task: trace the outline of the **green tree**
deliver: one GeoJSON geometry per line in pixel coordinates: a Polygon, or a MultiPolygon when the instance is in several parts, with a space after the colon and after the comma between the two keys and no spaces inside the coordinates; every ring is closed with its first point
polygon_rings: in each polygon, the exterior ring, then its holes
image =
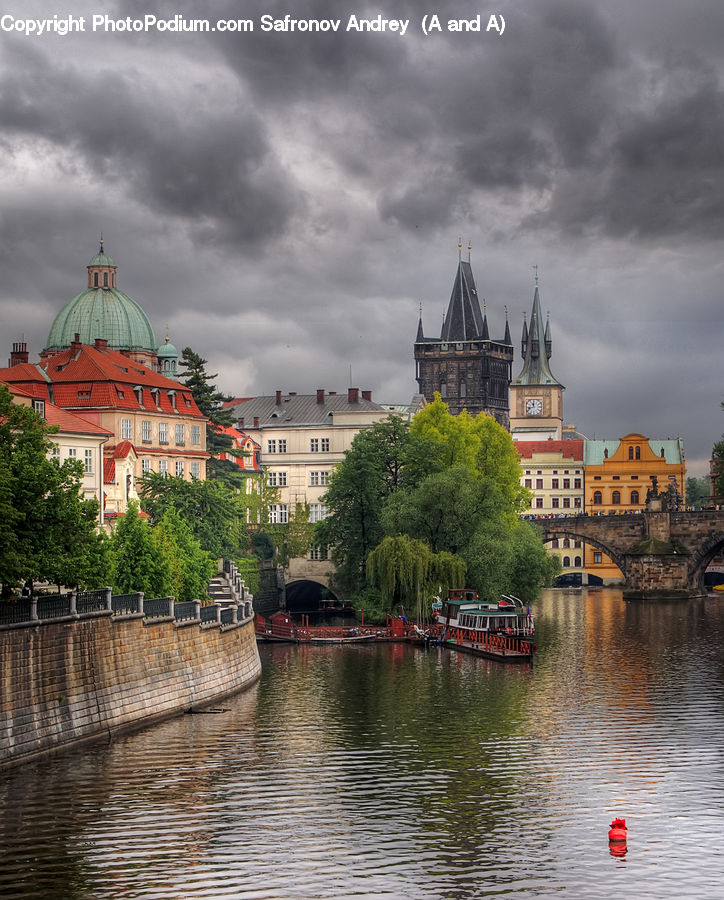
{"type": "Polygon", "coordinates": [[[712,453],[712,464],[714,476],[713,485],[714,496],[719,503],[724,496],[724,434],[721,440],[714,445],[712,453]]]}
{"type": "Polygon", "coordinates": [[[396,415],[390,417],[357,434],[343,461],[331,472],[329,488],[322,499],[328,509],[328,517],[316,527],[314,542],[330,549],[335,568],[334,585],[337,590],[349,596],[354,594],[366,584],[366,556],[384,537],[381,515],[383,501],[398,489],[401,481],[409,428],[396,415]]]}
{"type": "Polygon", "coordinates": [[[3,539],[0,568],[3,596],[7,597],[20,582],[28,580],[44,580],[75,586],[98,586],[106,580],[102,542],[97,533],[98,501],[84,499],[81,492],[82,464],[69,458],[61,464],[50,456],[53,431],[32,409],[13,403],[10,392],[0,384],[0,530],[3,539]]]}
{"type": "Polygon", "coordinates": [[[367,561],[367,574],[370,582],[378,588],[388,611],[392,611],[398,605],[407,606],[420,620],[430,610],[430,594],[440,587],[445,589],[464,586],[465,564],[459,557],[449,553],[434,554],[425,542],[403,535],[384,538],[369,555],[367,561]]]}
{"type": "Polygon", "coordinates": [[[244,542],[246,511],[241,500],[247,497],[220,480],[195,480],[187,481],[182,477],[171,477],[150,471],[138,483],[137,487],[142,499],[142,506],[155,522],[160,521],[167,510],[173,508],[189,526],[202,548],[213,556],[229,558],[237,556],[244,542]]]}
{"type": "Polygon", "coordinates": [[[224,453],[232,457],[236,455],[231,437],[224,433],[221,429],[235,426],[233,411],[222,404],[232,399],[218,390],[214,382],[218,374],[209,374],[206,370],[207,361],[189,347],[183,349],[179,366],[186,370],[182,380],[185,385],[190,388],[197,406],[207,419],[206,434],[206,449],[212,456],[207,462],[207,477],[223,480],[238,488],[244,480],[244,473],[233,459],[218,459],[219,454],[224,453]]]}
{"type": "Polygon", "coordinates": [[[686,478],[686,502],[688,506],[698,506],[708,503],[711,492],[711,485],[710,480],[707,476],[699,477],[695,477],[691,476],[686,478]]]}
{"type": "Polygon", "coordinates": [[[166,596],[172,594],[172,563],[166,547],[156,538],[147,520],[140,516],[138,505],[133,501],[128,504],[127,512],[121,517],[110,539],[110,548],[112,564],[112,587],[118,593],[130,593],[142,590],[147,598],[166,596]]]}
{"type": "Polygon", "coordinates": [[[310,521],[310,504],[298,502],[290,515],[287,523],[270,524],[267,529],[275,545],[278,555],[279,564],[284,568],[288,568],[290,560],[294,558],[304,556],[312,545],[314,534],[314,526],[310,521]]]}
{"type": "Polygon", "coordinates": [[[209,582],[216,570],[216,564],[208,552],[203,550],[199,542],[194,536],[190,527],[175,508],[168,508],[154,530],[154,534],[169,560],[170,568],[170,593],[179,601],[206,598],[209,582]]]}

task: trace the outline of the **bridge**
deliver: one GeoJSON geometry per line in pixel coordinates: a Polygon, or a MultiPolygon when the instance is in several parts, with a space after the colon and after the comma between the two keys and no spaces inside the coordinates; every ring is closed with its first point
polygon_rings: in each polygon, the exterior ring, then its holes
{"type": "Polygon", "coordinates": [[[621,570],[625,579],[624,597],[689,596],[705,594],[704,573],[711,560],[724,551],[724,510],[670,511],[662,504],[649,503],[645,512],[613,515],[582,515],[541,520],[544,542],[563,537],[578,539],[606,553],[621,570]]]}

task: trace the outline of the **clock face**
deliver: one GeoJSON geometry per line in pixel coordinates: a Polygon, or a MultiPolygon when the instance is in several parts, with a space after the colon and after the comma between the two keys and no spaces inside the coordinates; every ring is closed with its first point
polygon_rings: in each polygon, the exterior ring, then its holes
{"type": "Polygon", "coordinates": [[[542,411],[542,401],[536,398],[532,398],[527,400],[525,406],[526,414],[534,416],[540,415],[542,411]]]}

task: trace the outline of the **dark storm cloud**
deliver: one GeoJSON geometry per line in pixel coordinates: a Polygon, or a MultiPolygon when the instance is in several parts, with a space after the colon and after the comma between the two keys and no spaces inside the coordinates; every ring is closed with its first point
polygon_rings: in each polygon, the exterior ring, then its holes
{"type": "Polygon", "coordinates": [[[49,59],[39,50],[23,47],[22,59],[17,48],[10,49],[11,65],[0,83],[0,120],[6,135],[29,141],[41,139],[68,150],[79,168],[87,168],[110,185],[120,184],[156,214],[182,217],[199,240],[247,246],[283,229],[299,200],[296,189],[276,159],[267,139],[264,123],[257,113],[239,103],[198,104],[190,116],[183,97],[163,97],[137,72],[99,69],[90,80],[84,68],[49,59]]]}
{"type": "MultiPolygon", "coordinates": [[[[507,303],[516,350],[523,316],[532,303],[533,264],[540,264],[544,309],[550,309],[554,335],[553,371],[566,386],[566,415],[586,433],[613,438],[630,429],[661,437],[683,431],[689,456],[703,460],[719,432],[721,303],[719,240],[722,236],[724,15],[716,0],[500,0],[506,34],[422,35],[419,24],[427,4],[410,0],[386,6],[315,0],[195,3],[178,0],[128,0],[108,5],[110,15],[258,18],[263,13],[313,18],[377,15],[411,18],[408,35],[215,33],[186,35],[103,34],[33,40],[0,34],[0,268],[2,333],[27,334],[35,351],[41,348],[54,314],[82,285],[100,230],[119,265],[119,285],[145,307],[161,339],[168,321],[173,343],[200,351],[229,394],[344,388],[353,380],[388,402],[404,402],[416,390],[412,348],[421,301],[426,333],[437,333],[457,264],[457,237],[473,238],[473,265],[493,333],[502,334],[507,303]]],[[[435,9],[442,21],[479,11],[444,0],[435,9]]],[[[75,13],[99,11],[79,0],[75,13]]],[[[47,16],[44,0],[26,0],[47,16]]]]}

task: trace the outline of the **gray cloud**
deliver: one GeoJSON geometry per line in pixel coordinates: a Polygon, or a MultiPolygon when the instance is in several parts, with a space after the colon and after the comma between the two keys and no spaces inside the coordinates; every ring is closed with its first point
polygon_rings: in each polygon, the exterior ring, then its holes
{"type": "MultiPolygon", "coordinates": [[[[408,35],[309,34],[81,35],[30,40],[0,33],[0,268],[0,329],[8,342],[24,333],[35,353],[42,348],[54,314],[82,285],[101,230],[119,266],[119,285],[144,305],[161,339],[168,321],[173,343],[195,347],[233,395],[284,390],[345,389],[350,378],[389,402],[407,400],[415,389],[412,349],[420,301],[427,333],[435,333],[450,292],[459,235],[473,240],[473,265],[494,333],[502,334],[506,304],[515,338],[532,300],[532,264],[540,264],[542,292],[554,329],[553,371],[566,385],[566,415],[587,433],[611,437],[633,429],[656,436],[685,435],[689,459],[702,463],[720,432],[721,241],[724,126],[721,51],[724,19],[715,1],[631,0],[503,0],[506,34],[420,34],[423,4],[409,0],[384,10],[321,1],[218,2],[202,14],[192,2],[123,0],[110,13],[259,18],[260,13],[348,19],[349,13],[411,17],[408,35]]],[[[451,0],[436,7],[443,21],[462,12],[451,0]]],[[[81,1],[73,13],[96,11],[81,1]]]]}

